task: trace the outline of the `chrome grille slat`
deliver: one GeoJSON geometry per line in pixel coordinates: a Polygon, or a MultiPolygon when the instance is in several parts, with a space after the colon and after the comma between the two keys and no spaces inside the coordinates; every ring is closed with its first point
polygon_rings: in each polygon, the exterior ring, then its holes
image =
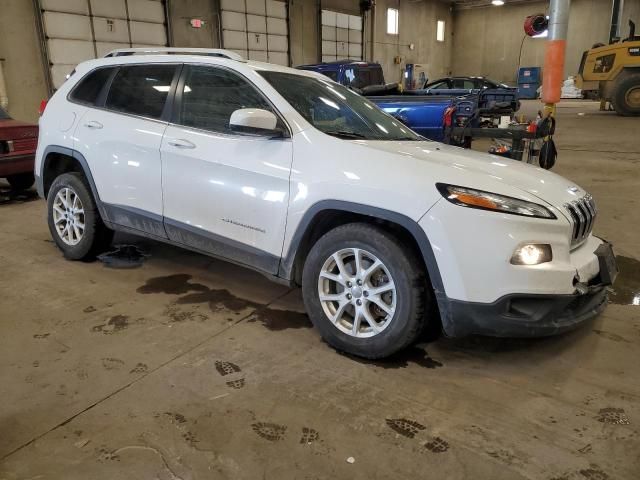
{"type": "Polygon", "coordinates": [[[593,228],[597,211],[595,202],[592,195],[588,194],[577,200],[572,201],[564,205],[572,221],[572,247],[576,246],[584,241],[590,234],[593,228]]]}

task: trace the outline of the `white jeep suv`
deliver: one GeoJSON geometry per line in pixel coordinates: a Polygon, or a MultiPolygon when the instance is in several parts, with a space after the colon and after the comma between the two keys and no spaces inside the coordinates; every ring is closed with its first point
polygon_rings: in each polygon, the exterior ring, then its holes
{"type": "Polygon", "coordinates": [[[439,325],[447,336],[482,334],[502,336],[550,335],[569,329],[600,312],[606,306],[607,290],[617,272],[611,245],[591,234],[597,210],[591,196],[559,175],[518,162],[432,142],[422,138],[364,98],[319,74],[251,61],[225,50],[167,49],[148,51],[131,49],[82,63],[50,100],[41,119],[35,172],[40,195],[47,199],[49,228],[55,242],[69,260],[86,259],[106,248],[114,230],[125,231],[236,262],[292,285],[301,285],[307,313],[326,341],[341,351],[369,358],[385,357],[412,343],[427,326],[439,325]]]}

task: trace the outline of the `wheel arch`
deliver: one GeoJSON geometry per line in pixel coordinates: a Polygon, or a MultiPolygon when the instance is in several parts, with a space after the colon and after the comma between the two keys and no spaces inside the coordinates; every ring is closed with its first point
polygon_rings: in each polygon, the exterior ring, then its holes
{"type": "Polygon", "coordinates": [[[38,192],[42,197],[46,199],[51,186],[56,177],[64,173],[76,172],[80,173],[84,176],[96,203],[102,218],[107,218],[86,158],[80,153],[72,149],[55,145],[50,145],[45,150],[42,156],[42,160],[38,174],[36,178],[38,192]]]}
{"type": "Polygon", "coordinates": [[[325,200],[315,204],[306,211],[298,225],[290,243],[288,250],[283,256],[279,268],[278,275],[293,284],[300,284],[304,262],[308,253],[315,242],[325,233],[337,226],[348,223],[363,222],[379,225],[391,231],[410,243],[411,247],[415,249],[422,260],[440,309],[441,315],[445,313],[441,310],[446,306],[441,300],[446,299],[443,282],[431,244],[426,234],[416,221],[402,214],[381,208],[339,200],[325,200]]]}

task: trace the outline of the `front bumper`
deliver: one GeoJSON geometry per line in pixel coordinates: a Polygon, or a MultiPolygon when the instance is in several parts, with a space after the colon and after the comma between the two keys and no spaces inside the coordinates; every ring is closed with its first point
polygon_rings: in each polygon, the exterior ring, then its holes
{"type": "Polygon", "coordinates": [[[594,252],[598,260],[599,272],[588,284],[577,283],[575,294],[508,294],[491,303],[468,302],[442,297],[438,299],[444,331],[447,336],[458,337],[474,334],[502,337],[535,337],[555,335],[575,328],[603,311],[607,304],[608,296],[607,286],[612,284],[617,273],[614,256],[610,244],[605,242],[594,252]]]}
{"type": "Polygon", "coordinates": [[[448,301],[449,327],[444,329],[447,336],[458,337],[474,334],[501,337],[534,337],[555,335],[576,328],[584,322],[597,315],[606,307],[608,296],[606,285],[597,285],[589,288],[587,293],[568,295],[524,295],[514,294],[505,296],[491,304],[475,303],[452,300],[448,301]]]}

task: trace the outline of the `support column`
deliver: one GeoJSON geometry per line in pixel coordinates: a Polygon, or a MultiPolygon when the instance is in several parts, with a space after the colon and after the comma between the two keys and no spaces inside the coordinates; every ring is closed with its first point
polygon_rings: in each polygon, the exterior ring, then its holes
{"type": "Polygon", "coordinates": [[[555,115],[555,104],[560,101],[561,93],[561,88],[564,77],[564,70],[566,43],[570,4],[570,0],[551,0],[550,5],[549,34],[546,46],[543,74],[543,101],[545,104],[545,113],[555,115]]]}

